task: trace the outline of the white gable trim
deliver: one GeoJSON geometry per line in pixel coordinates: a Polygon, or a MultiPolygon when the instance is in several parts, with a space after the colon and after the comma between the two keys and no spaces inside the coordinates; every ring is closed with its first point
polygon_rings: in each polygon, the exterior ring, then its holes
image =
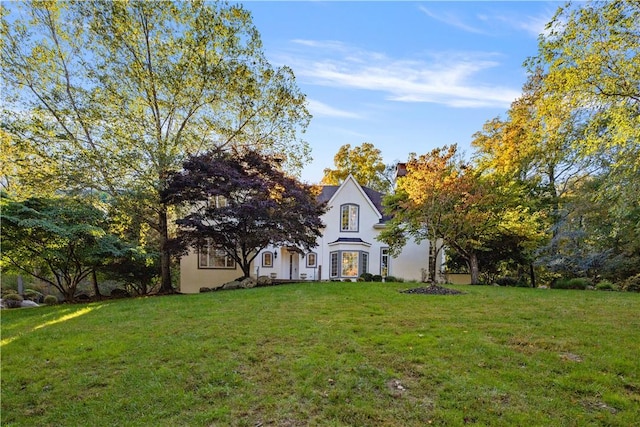
{"type": "Polygon", "coordinates": [[[379,220],[382,219],[382,214],[368,196],[364,191],[362,187],[355,179],[350,173],[347,178],[343,182],[332,196],[328,202],[328,206],[334,206],[334,200],[337,196],[342,190],[344,188],[348,181],[352,181],[355,185],[362,196],[370,206],[374,212],[376,212],[379,220]]]}

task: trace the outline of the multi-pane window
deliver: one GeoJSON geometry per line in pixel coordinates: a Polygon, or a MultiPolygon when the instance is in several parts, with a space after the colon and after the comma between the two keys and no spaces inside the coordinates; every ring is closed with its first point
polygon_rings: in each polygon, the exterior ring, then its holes
{"type": "Polygon", "coordinates": [[[262,266],[265,267],[273,267],[273,253],[271,252],[264,252],[262,255],[262,266]]]}
{"type": "Polygon", "coordinates": [[[359,269],[359,261],[358,263],[359,256],[359,252],[355,251],[342,251],[341,276],[344,277],[357,277],[359,269]]]}
{"type": "Polygon", "coordinates": [[[199,248],[199,268],[210,268],[233,269],[235,268],[235,261],[227,254],[225,250],[215,245],[210,241],[208,241],[199,248]]]}
{"type": "Polygon", "coordinates": [[[333,278],[339,277],[348,278],[355,278],[368,271],[368,265],[369,253],[362,251],[336,251],[330,253],[330,277],[333,278]]]}
{"type": "Polygon", "coordinates": [[[317,265],[317,257],[316,253],[310,253],[306,255],[306,266],[309,267],[316,267],[317,265]]]}
{"type": "Polygon", "coordinates": [[[220,195],[216,195],[209,198],[209,206],[213,207],[218,208],[226,207],[228,204],[227,200],[224,196],[220,195]]]}
{"type": "Polygon", "coordinates": [[[330,263],[330,277],[338,277],[338,252],[332,252],[330,255],[331,262],[330,263]]]}
{"type": "Polygon", "coordinates": [[[358,231],[358,226],[359,206],[351,204],[341,205],[341,224],[340,231],[358,231]]]}
{"type": "Polygon", "coordinates": [[[360,274],[367,273],[368,271],[368,257],[370,255],[366,252],[362,252],[361,255],[361,261],[360,270],[360,274]]]}
{"type": "Polygon", "coordinates": [[[385,277],[390,274],[389,273],[389,249],[387,248],[381,248],[381,260],[380,264],[381,270],[380,272],[381,276],[385,277]]]}

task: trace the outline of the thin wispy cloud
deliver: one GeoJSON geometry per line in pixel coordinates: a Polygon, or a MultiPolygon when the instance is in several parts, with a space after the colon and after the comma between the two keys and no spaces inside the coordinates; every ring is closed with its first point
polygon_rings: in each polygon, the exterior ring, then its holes
{"type": "Polygon", "coordinates": [[[418,9],[428,16],[438,21],[465,31],[468,32],[480,34],[485,34],[485,31],[481,29],[471,25],[463,21],[459,15],[452,13],[448,12],[444,13],[436,13],[429,9],[423,6],[419,6],[418,9]]]}
{"type": "Polygon", "coordinates": [[[478,13],[474,15],[464,16],[459,12],[442,11],[436,12],[424,6],[418,6],[418,9],[428,17],[463,31],[470,33],[486,35],[492,35],[509,30],[523,31],[533,37],[537,37],[541,34],[546,33],[545,26],[551,19],[554,13],[552,9],[547,10],[543,13],[535,15],[529,15],[514,13],[506,14],[502,11],[498,9],[494,11],[488,10],[482,13],[478,13]]]}
{"type": "Polygon", "coordinates": [[[338,109],[316,100],[308,99],[308,107],[311,113],[315,117],[326,117],[345,118],[358,119],[363,117],[359,114],[354,112],[338,109]]]}
{"type": "MultiPolygon", "coordinates": [[[[402,102],[417,102],[441,104],[453,107],[507,107],[519,94],[519,90],[483,82],[478,79],[478,74],[500,65],[497,59],[499,55],[488,53],[465,53],[447,52],[429,55],[419,59],[396,59],[381,53],[352,48],[346,49],[346,45],[340,44],[339,48],[331,52],[314,52],[313,56],[300,54],[291,55],[286,61],[296,70],[297,77],[310,84],[339,88],[382,92],[387,100],[402,102]]],[[[318,41],[296,42],[300,44],[317,46],[331,51],[331,44],[318,41]]]]}

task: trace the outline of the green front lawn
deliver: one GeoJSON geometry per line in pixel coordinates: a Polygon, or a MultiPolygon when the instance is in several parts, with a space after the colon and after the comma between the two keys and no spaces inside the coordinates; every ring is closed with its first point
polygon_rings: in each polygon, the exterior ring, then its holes
{"type": "Polygon", "coordinates": [[[315,425],[348,426],[500,425],[507,426],[594,425],[623,426],[640,425],[640,294],[627,293],[456,286],[466,294],[447,296],[402,294],[397,291],[412,284],[356,283],[293,284],[243,290],[2,311],[2,426],[112,426],[116,425],[183,426],[292,426],[315,425]]]}

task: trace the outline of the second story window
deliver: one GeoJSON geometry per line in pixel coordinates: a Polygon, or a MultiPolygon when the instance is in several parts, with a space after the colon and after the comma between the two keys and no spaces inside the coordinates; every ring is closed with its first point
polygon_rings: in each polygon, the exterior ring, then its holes
{"type": "Polygon", "coordinates": [[[341,231],[358,231],[359,206],[352,204],[341,205],[341,231]]]}

